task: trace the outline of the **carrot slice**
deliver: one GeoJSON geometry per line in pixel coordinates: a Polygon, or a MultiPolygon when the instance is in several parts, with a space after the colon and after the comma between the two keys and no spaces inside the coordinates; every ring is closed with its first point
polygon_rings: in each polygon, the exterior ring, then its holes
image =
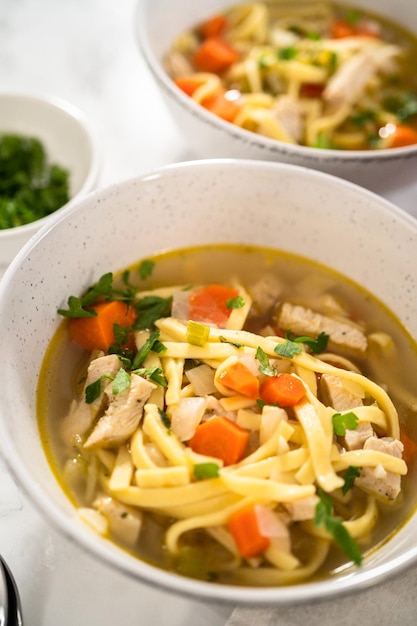
{"type": "Polygon", "coordinates": [[[199,35],[204,39],[212,37],[218,37],[226,28],[228,24],[228,21],[225,15],[217,14],[219,15],[215,15],[201,24],[198,29],[199,35]]]}
{"type": "Polygon", "coordinates": [[[397,124],[394,133],[390,136],[388,148],[392,148],[403,147],[417,143],[417,130],[410,126],[403,124],[397,124]]]}
{"type": "Polygon", "coordinates": [[[409,468],[412,463],[417,461],[417,443],[405,432],[402,427],[400,434],[400,441],[404,444],[403,458],[409,468]]]}
{"type": "Polygon", "coordinates": [[[210,37],[205,39],[197,49],[193,56],[193,63],[198,70],[204,72],[216,73],[221,73],[227,69],[238,60],[239,56],[237,52],[225,41],[218,37],[210,37]]]}
{"type": "Polygon", "coordinates": [[[356,37],[360,36],[363,37],[378,38],[378,34],[369,28],[361,22],[357,24],[351,24],[345,20],[341,19],[336,19],[333,23],[331,27],[331,37],[335,39],[350,37],[356,37]]]}
{"type": "Polygon", "coordinates": [[[293,406],[299,402],[304,396],[306,392],[304,385],[299,379],[287,373],[283,373],[276,376],[268,377],[260,384],[260,396],[262,400],[268,404],[277,404],[282,407],[288,407],[293,406]]]}
{"type": "Polygon", "coordinates": [[[214,324],[221,328],[226,325],[232,310],[227,305],[228,300],[235,298],[239,295],[238,290],[233,288],[222,285],[213,284],[207,286],[191,295],[189,301],[189,318],[195,321],[204,322],[214,324]]]}
{"type": "Polygon", "coordinates": [[[260,534],[257,517],[254,505],[251,505],[238,511],[231,516],[228,521],[228,527],[234,539],[239,552],[242,557],[248,559],[256,556],[264,552],[270,546],[270,539],[260,534]]]}
{"type": "Polygon", "coordinates": [[[134,308],[120,301],[111,301],[97,304],[93,307],[97,314],[95,317],[81,318],[71,318],[69,325],[69,331],[71,339],[77,343],[83,348],[90,351],[96,349],[107,351],[111,345],[115,342],[114,328],[114,324],[127,328],[133,325],[136,318],[136,312],[134,308]]]}
{"type": "Polygon", "coordinates": [[[244,457],[250,433],[227,418],[222,416],[217,416],[199,425],[196,429],[195,433],[189,442],[189,447],[196,453],[206,455],[221,459],[225,466],[235,464],[244,457]]]}
{"type": "Polygon", "coordinates": [[[220,378],[220,382],[228,388],[243,396],[255,399],[255,398],[259,397],[259,380],[242,362],[238,361],[229,367],[220,378]]]}
{"type": "Polygon", "coordinates": [[[181,77],[174,80],[175,84],[187,95],[191,97],[199,86],[201,85],[201,80],[198,80],[191,76],[192,77],[181,77]]]}
{"type": "Polygon", "coordinates": [[[233,121],[241,108],[241,104],[235,100],[229,100],[226,95],[228,91],[224,90],[220,90],[213,95],[204,99],[201,103],[202,106],[214,114],[228,122],[233,122],[233,121]]]}

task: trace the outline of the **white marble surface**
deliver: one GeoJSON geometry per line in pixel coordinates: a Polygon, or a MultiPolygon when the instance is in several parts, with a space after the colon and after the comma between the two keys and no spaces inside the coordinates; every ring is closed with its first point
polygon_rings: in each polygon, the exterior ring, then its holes
{"type": "MultiPolygon", "coordinates": [[[[102,164],[98,186],[103,186],[167,163],[194,158],[168,115],[134,41],[133,18],[136,0],[0,0],[0,90],[53,94],[66,99],[83,110],[99,142],[102,164]]],[[[15,484],[0,459],[0,551],[7,559],[21,588],[25,624],[31,626],[112,626],[116,624],[150,626],[221,626],[228,620],[233,607],[208,605],[173,596],[131,581],[99,565],[51,529],[31,506],[15,484]]],[[[394,190],[386,197],[417,217],[417,181],[407,189],[394,190]]]]}

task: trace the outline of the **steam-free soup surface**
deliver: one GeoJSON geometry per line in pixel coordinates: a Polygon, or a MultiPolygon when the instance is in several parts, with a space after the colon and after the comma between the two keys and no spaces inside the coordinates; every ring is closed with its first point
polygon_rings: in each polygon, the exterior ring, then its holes
{"type": "Polygon", "coordinates": [[[69,301],[65,319],[50,344],[38,382],[38,419],[44,446],[55,475],[85,521],[99,533],[140,559],[182,575],[227,584],[256,585],[284,585],[336,574],[345,567],[359,567],[364,557],[393,534],[415,507],[415,427],[417,358],[414,343],[392,314],[370,294],[338,274],[312,261],[271,250],[234,246],[210,246],[167,253],[141,261],[127,272],[102,277],[92,291],[69,301]],[[79,319],[80,309],[97,314],[79,319]]]}

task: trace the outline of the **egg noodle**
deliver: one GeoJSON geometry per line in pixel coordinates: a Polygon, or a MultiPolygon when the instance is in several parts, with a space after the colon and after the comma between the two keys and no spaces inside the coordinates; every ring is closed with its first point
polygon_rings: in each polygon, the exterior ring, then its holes
{"type": "MultiPolygon", "coordinates": [[[[332,494],[342,524],[351,537],[360,543],[368,537],[378,517],[375,495],[365,493],[358,506],[354,507],[355,491],[343,492],[347,468],[377,468],[381,475],[406,475],[407,467],[403,459],[375,449],[347,449],[337,444],[332,419],[337,411],[318,400],[317,377],[324,374],[337,376],[342,383],[357,390],[367,403],[353,409],[360,425],[369,424],[386,437],[399,439],[399,421],[395,407],[384,389],[363,375],[356,369],[337,366],[331,364],[331,352],[316,357],[304,347],[294,356],[280,356],[275,348],[287,344],[287,339],[277,336],[263,336],[242,330],[251,305],[251,297],[239,285],[239,292],[244,294],[245,305],[232,311],[226,328],[208,327],[208,335],[202,346],[189,343],[187,320],[170,317],[161,318],[155,322],[164,351],[150,351],[143,364],[144,368],[161,367],[167,386],[155,385],[143,408],[143,415],[137,428],[127,441],[110,449],[99,447],[89,450],[91,466],[94,458],[98,469],[98,482],[103,493],[129,508],[161,515],[168,521],[164,540],[167,551],[174,559],[180,552],[182,539],[191,531],[205,531],[229,555],[222,567],[233,569],[236,581],[253,585],[278,585],[299,582],[312,576],[324,562],[334,539],[327,529],[314,522],[314,509],[321,493],[332,494]],[[226,465],[218,458],[195,452],[175,429],[175,415],[183,402],[198,399],[204,404],[203,415],[224,415],[253,434],[256,445],[237,463],[226,465]],[[239,395],[222,383],[223,373],[237,361],[256,363],[260,349],[276,370],[287,373],[301,381],[306,395],[290,410],[259,403],[254,399],[239,395]],[[261,557],[242,559],[227,524],[230,516],[250,505],[260,507],[264,513],[274,512],[282,523],[279,531],[271,533],[272,541],[261,557]],[[293,549],[285,530],[295,506],[313,503],[313,514],[299,518],[299,524],[308,541],[303,557],[293,549]],[[187,376],[187,362],[196,364],[212,377],[213,393],[198,397],[187,376]],[[215,476],[196,479],[195,468],[205,464],[217,467],[215,476]],[[169,418],[170,424],[164,423],[163,414],[169,418]]],[[[79,514],[105,536],[109,533],[103,514],[93,508],[80,507],[79,514]]],[[[147,330],[135,333],[138,350],[151,335],[147,330]]],[[[257,12],[251,12],[251,31],[255,30],[257,12]]]]}

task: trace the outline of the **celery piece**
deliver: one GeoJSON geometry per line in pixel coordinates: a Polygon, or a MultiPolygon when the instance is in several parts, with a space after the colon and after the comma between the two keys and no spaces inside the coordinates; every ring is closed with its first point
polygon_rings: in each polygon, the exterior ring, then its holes
{"type": "Polygon", "coordinates": [[[190,320],[187,324],[186,335],[186,339],[188,343],[193,345],[202,347],[206,344],[209,338],[210,333],[210,329],[207,325],[197,322],[190,320]]]}

